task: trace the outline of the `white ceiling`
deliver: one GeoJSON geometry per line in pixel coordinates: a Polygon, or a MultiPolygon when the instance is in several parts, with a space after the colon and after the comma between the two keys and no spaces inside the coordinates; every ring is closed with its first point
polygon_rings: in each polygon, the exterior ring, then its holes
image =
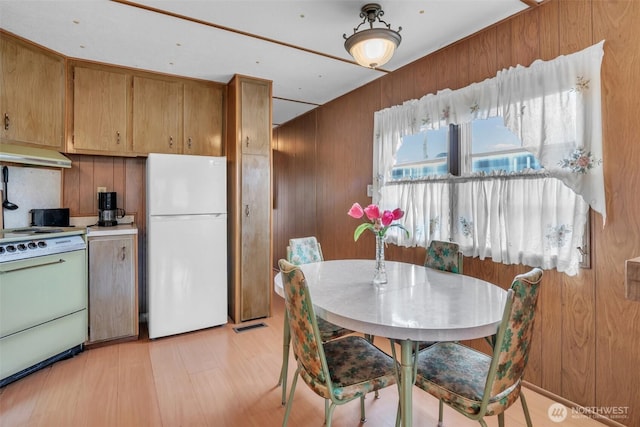
{"type": "Polygon", "coordinates": [[[384,12],[384,20],[395,30],[401,26],[402,41],[394,57],[378,71],[357,66],[344,48],[344,34],[350,35],[361,20],[358,13],[367,0],[252,0],[144,0],[134,1],[82,0],[0,0],[0,28],[56,51],[65,56],[226,83],[237,73],[273,81],[273,125],[277,126],[426,55],[525,9],[530,0],[388,0],[380,2],[384,12]]]}

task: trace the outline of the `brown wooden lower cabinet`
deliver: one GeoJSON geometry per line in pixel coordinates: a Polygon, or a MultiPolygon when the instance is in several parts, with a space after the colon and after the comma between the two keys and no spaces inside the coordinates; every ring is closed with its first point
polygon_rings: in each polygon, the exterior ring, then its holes
{"type": "Polygon", "coordinates": [[[93,237],[89,236],[89,340],[89,344],[124,338],[138,338],[138,303],[137,280],[137,234],[127,234],[93,237]]]}

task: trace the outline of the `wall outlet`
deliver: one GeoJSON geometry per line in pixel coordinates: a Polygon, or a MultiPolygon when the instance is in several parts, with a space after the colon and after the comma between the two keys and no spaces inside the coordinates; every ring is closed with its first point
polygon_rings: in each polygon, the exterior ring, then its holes
{"type": "Polygon", "coordinates": [[[368,197],[372,197],[373,195],[373,186],[374,185],[371,184],[367,185],[367,195],[368,197]]]}

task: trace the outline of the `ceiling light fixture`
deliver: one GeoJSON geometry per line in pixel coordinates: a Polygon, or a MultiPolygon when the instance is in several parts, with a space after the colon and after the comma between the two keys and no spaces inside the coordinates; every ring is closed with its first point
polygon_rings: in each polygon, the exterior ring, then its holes
{"type": "Polygon", "coordinates": [[[390,60],[400,43],[402,38],[399,33],[403,29],[400,26],[397,31],[392,30],[390,25],[381,19],[384,13],[379,4],[374,3],[370,3],[363,6],[359,16],[364,20],[354,29],[354,33],[350,36],[343,34],[345,40],[344,47],[358,64],[365,67],[374,68],[380,67],[390,60]],[[386,26],[381,28],[374,28],[373,25],[376,20],[386,26]],[[361,26],[369,22],[369,28],[358,32],[361,26]]]}

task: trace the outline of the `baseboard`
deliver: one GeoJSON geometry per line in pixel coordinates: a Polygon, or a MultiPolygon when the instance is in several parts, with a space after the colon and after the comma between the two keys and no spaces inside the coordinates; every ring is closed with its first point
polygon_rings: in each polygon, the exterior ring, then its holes
{"type": "Polygon", "coordinates": [[[592,411],[567,399],[553,393],[527,381],[523,381],[523,386],[556,402],[560,403],[569,408],[579,409],[580,413],[606,425],[613,427],[627,427],[627,426],[616,421],[610,419],[592,411]]]}

